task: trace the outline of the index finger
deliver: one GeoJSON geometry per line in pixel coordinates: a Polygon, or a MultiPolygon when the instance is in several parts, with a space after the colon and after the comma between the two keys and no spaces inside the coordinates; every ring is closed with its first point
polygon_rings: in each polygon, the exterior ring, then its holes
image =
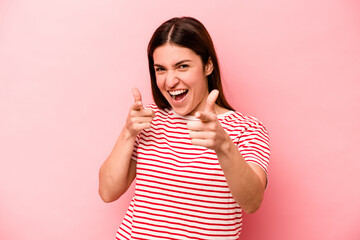
{"type": "Polygon", "coordinates": [[[209,113],[215,113],[215,103],[218,97],[219,93],[219,91],[215,89],[211,91],[207,98],[206,103],[205,109],[204,112],[209,113]]]}
{"type": "Polygon", "coordinates": [[[216,118],[217,118],[215,114],[210,112],[211,113],[207,112],[196,112],[195,117],[205,123],[208,122],[216,120],[216,118]]]}
{"type": "Polygon", "coordinates": [[[141,94],[138,88],[133,88],[132,91],[134,97],[134,101],[136,102],[140,101],[141,103],[141,94]]]}
{"type": "Polygon", "coordinates": [[[138,88],[133,88],[132,91],[134,98],[134,103],[135,101],[133,108],[139,110],[141,110],[143,108],[141,100],[142,100],[140,90],[139,92],[138,88]]]}

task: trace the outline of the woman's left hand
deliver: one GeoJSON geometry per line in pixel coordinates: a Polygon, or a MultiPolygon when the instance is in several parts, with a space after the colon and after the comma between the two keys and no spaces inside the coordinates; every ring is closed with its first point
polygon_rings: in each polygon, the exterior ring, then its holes
{"type": "Polygon", "coordinates": [[[204,111],[196,112],[195,117],[200,121],[190,121],[187,125],[192,144],[205,147],[217,151],[221,151],[226,144],[230,138],[223,128],[218,120],[215,110],[215,103],[217,98],[219,94],[219,90],[212,90],[207,98],[206,105],[204,111]]]}

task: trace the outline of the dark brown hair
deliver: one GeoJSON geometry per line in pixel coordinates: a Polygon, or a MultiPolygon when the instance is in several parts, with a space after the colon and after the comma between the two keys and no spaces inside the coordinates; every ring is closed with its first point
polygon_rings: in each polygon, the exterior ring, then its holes
{"type": "Polygon", "coordinates": [[[204,67],[210,58],[214,66],[211,74],[207,76],[208,82],[208,89],[210,93],[214,89],[219,90],[219,95],[216,102],[219,106],[232,110],[234,110],[226,100],[222,88],[219,64],[217,58],[211,37],[203,24],[199,21],[191,17],[183,17],[179,18],[173,18],[165,22],[156,29],[149,43],[147,48],[149,68],[151,80],[151,84],[153,97],[156,104],[159,108],[163,109],[171,106],[162,94],[157,86],[154,65],[153,54],[156,48],[164,44],[169,43],[188,48],[195,52],[202,60],[204,67]]]}

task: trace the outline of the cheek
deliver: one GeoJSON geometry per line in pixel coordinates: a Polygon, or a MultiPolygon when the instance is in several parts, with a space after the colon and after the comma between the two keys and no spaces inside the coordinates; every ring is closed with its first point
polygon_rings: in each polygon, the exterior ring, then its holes
{"type": "Polygon", "coordinates": [[[202,71],[198,71],[196,75],[195,73],[191,79],[191,85],[195,87],[200,91],[204,91],[208,86],[207,82],[207,78],[202,71]]]}
{"type": "Polygon", "coordinates": [[[193,86],[197,84],[202,79],[202,75],[201,72],[197,71],[191,71],[187,72],[186,72],[179,74],[180,79],[185,82],[189,85],[193,86]]]}
{"type": "Polygon", "coordinates": [[[156,76],[156,84],[158,88],[162,91],[164,88],[164,79],[160,76],[156,76]]]}

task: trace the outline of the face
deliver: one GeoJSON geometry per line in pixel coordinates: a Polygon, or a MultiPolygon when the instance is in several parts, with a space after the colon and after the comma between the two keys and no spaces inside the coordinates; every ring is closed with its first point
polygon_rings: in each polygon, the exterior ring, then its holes
{"type": "Polygon", "coordinates": [[[163,95],[177,114],[182,115],[193,115],[198,111],[204,110],[206,103],[206,99],[209,93],[208,92],[207,76],[211,74],[213,67],[211,61],[210,61],[204,66],[199,55],[195,54],[191,49],[167,43],[155,49],[153,55],[157,86],[163,95]]]}

